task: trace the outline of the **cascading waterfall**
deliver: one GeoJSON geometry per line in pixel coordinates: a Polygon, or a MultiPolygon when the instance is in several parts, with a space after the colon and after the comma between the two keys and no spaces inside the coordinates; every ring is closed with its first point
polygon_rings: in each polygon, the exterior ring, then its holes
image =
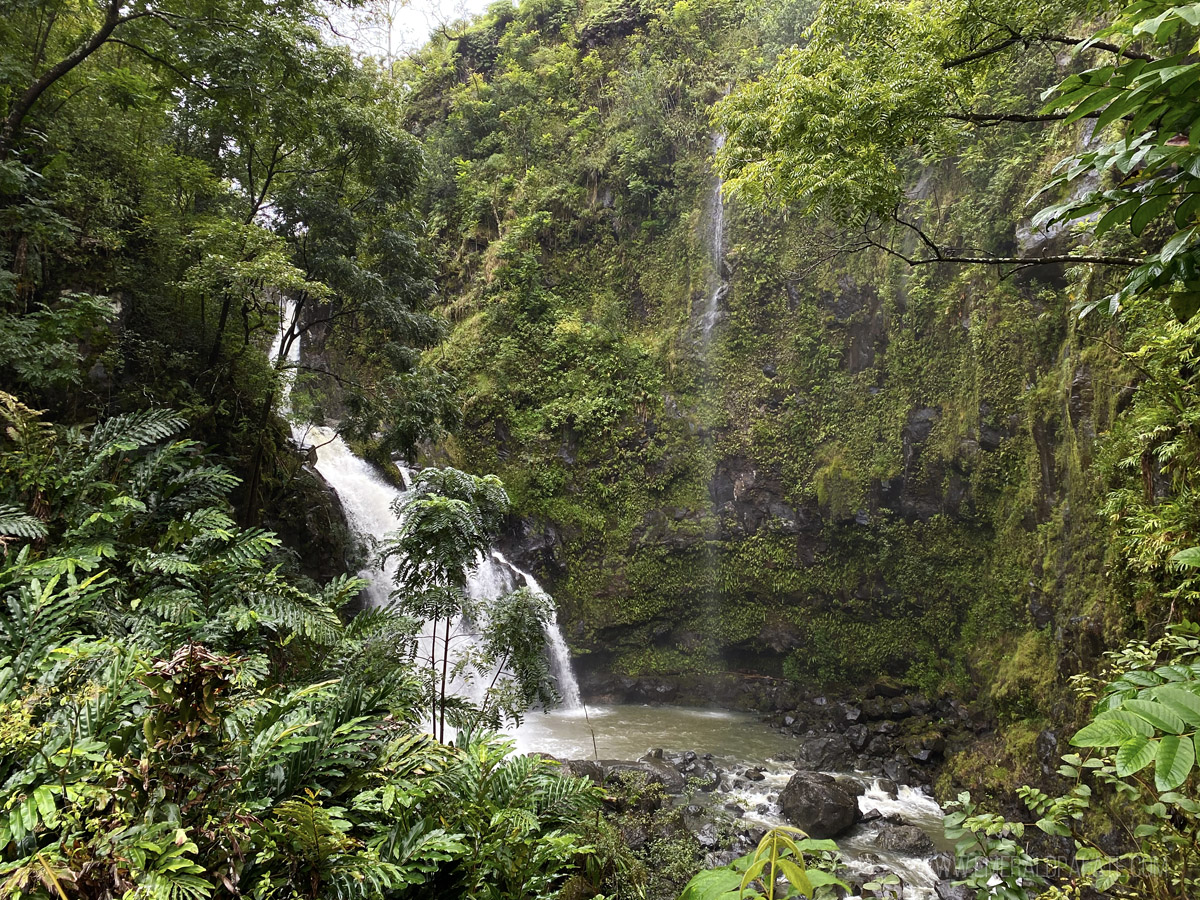
{"type": "MultiPolygon", "coordinates": [[[[556,606],[551,602],[551,617],[547,625],[548,650],[550,655],[551,670],[557,682],[563,708],[570,710],[580,710],[583,706],[578,683],[570,659],[569,651],[558,624],[556,606]]],[[[549,597],[533,575],[510,563],[499,551],[493,550],[492,555],[499,564],[507,567],[524,581],[527,588],[537,596],[549,597]]]]}
{"type": "MultiPolygon", "coordinates": [[[[710,256],[716,283],[709,295],[701,320],[701,344],[706,347],[710,343],[713,331],[721,315],[720,305],[728,291],[728,283],[724,278],[725,232],[725,210],[723,192],[723,178],[716,176],[712,199],[712,211],[709,236],[710,256]]],[[[714,154],[724,147],[725,141],[725,133],[715,133],[712,140],[712,149],[714,154]]]]}
{"type": "MultiPolygon", "coordinates": [[[[535,595],[543,597],[548,596],[533,576],[512,564],[498,550],[494,549],[479,560],[468,581],[468,593],[474,599],[481,600],[492,599],[517,589],[519,580],[535,595]]],[[[546,625],[547,650],[550,658],[551,672],[556,681],[561,700],[561,707],[568,711],[581,710],[582,704],[578,683],[573,671],[567,646],[557,622],[555,606],[551,602],[551,619],[546,625]]]]}
{"type": "MultiPolygon", "coordinates": [[[[411,474],[404,466],[397,466],[403,490],[385,480],[371,464],[356,456],[334,430],[309,424],[292,424],[292,435],[298,444],[316,449],[316,469],[337,494],[352,529],[372,545],[372,549],[401,525],[393,506],[413,484],[411,474]]],[[[469,577],[467,589],[473,600],[493,600],[514,589],[518,578],[539,595],[546,595],[532,576],[516,568],[495,550],[481,558],[469,577]]],[[[271,351],[271,358],[283,362],[284,384],[281,408],[285,415],[290,412],[290,394],[295,368],[299,364],[301,347],[294,320],[296,312],[291,301],[283,300],[280,307],[281,323],[271,351]]],[[[554,613],[546,626],[547,650],[565,709],[580,709],[581,702],[567,647],[554,613]]],[[[397,563],[391,560],[381,569],[370,566],[359,573],[367,582],[365,592],[368,605],[374,607],[388,603],[397,563]]],[[[427,623],[420,641],[433,649],[420,654],[433,665],[441,666],[431,629],[427,623]]],[[[452,623],[452,643],[475,640],[467,622],[459,619],[452,623]]],[[[479,684],[457,682],[454,690],[476,701],[482,700],[479,684]]]]}

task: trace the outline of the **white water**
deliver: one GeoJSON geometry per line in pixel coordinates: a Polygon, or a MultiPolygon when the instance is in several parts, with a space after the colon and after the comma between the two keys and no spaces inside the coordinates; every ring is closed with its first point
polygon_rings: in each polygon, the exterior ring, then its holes
{"type": "MultiPolygon", "coordinates": [[[[720,303],[728,289],[723,273],[725,250],[725,210],[723,192],[723,180],[718,176],[715,181],[711,203],[712,209],[709,238],[711,263],[713,267],[715,284],[708,296],[708,300],[701,318],[701,341],[705,348],[710,342],[713,331],[721,316],[720,303]]],[[[713,135],[712,148],[714,154],[725,145],[725,136],[722,132],[713,135]]]]}
{"type": "MultiPolygon", "coordinates": [[[[532,575],[509,562],[498,550],[493,549],[490,554],[479,561],[469,581],[468,592],[475,599],[492,599],[516,589],[518,577],[531,592],[540,597],[549,597],[532,575]]],[[[578,683],[571,665],[569,651],[557,622],[556,610],[551,599],[551,618],[546,627],[547,648],[550,658],[551,672],[556,681],[561,700],[561,708],[566,711],[577,711],[583,709],[578,683]]]]}
{"type": "MultiPolygon", "coordinates": [[[[396,531],[401,524],[393,506],[413,484],[410,472],[404,466],[397,466],[404,489],[387,482],[373,466],[355,455],[334,430],[301,422],[292,426],[293,437],[299,445],[315,447],[317,456],[316,469],[338,495],[352,530],[367,542],[373,558],[386,535],[396,531]]],[[[496,599],[514,588],[518,577],[539,596],[548,596],[532,576],[511,565],[497,550],[481,558],[468,578],[467,593],[478,602],[496,599]]],[[[552,617],[545,627],[552,672],[567,710],[581,708],[578,684],[571,666],[568,648],[559,628],[551,600],[552,617]]],[[[286,416],[290,411],[290,391],[301,348],[298,335],[292,341],[283,360],[281,356],[285,335],[294,332],[295,309],[291,301],[283,300],[280,309],[281,323],[270,353],[285,372],[281,408],[286,416]]],[[[365,591],[368,606],[377,607],[388,603],[398,562],[392,559],[381,566],[369,566],[358,574],[368,582],[365,591]]],[[[433,666],[439,667],[438,646],[444,643],[444,634],[434,635],[428,622],[420,638],[419,654],[433,666]]],[[[451,646],[461,647],[463,643],[474,643],[475,635],[461,617],[451,624],[451,646]]],[[[468,680],[456,680],[453,690],[478,702],[482,699],[481,687],[468,680]]]]}
{"type": "MultiPolygon", "coordinates": [[[[734,803],[745,812],[738,822],[764,828],[785,824],[776,799],[797,767],[788,760],[796,754],[798,739],[771,730],[752,714],[716,709],[628,705],[589,706],[587,720],[558,709],[545,716],[529,716],[514,735],[518,752],[546,752],[560,759],[635,759],[656,747],[675,757],[688,750],[712,754],[713,762],[724,771],[721,787],[712,795],[696,794],[690,802],[734,803]],[[737,777],[750,767],[760,770],[763,778],[757,782],[737,777]]],[[[837,840],[847,870],[867,874],[884,868],[903,879],[905,900],[934,900],[937,876],[928,860],[878,848],[875,829],[863,824],[837,840]]],[[[868,787],[858,803],[864,814],[875,810],[921,828],[939,847],[943,847],[942,811],[935,801],[919,789],[901,785],[894,800],[870,776],[848,773],[868,787]]]]}

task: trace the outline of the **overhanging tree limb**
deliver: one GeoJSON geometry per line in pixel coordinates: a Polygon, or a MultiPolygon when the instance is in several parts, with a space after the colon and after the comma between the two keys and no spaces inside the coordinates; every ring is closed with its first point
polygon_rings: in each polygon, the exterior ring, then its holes
{"type": "Polygon", "coordinates": [[[165,14],[150,10],[121,14],[125,0],[109,0],[105,9],[105,17],[100,27],[69,54],[47,70],[14,100],[0,130],[0,160],[8,155],[27,115],[42,94],[52,85],[74,69],[107,43],[117,28],[133,20],[150,17],[168,20],[165,14]]]}
{"type": "Polygon", "coordinates": [[[975,62],[1001,52],[1016,44],[1027,46],[1031,43],[1037,42],[1076,46],[1087,43],[1087,49],[1095,49],[1110,52],[1121,57],[1154,61],[1154,56],[1104,41],[1091,41],[1060,34],[1041,34],[1034,36],[1015,35],[995,44],[943,62],[942,69],[948,70],[975,62]]]}

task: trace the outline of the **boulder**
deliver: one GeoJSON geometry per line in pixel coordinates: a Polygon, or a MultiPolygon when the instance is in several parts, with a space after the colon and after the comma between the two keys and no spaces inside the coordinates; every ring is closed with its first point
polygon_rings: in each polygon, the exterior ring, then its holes
{"type": "Polygon", "coordinates": [[[562,768],[573,776],[587,779],[598,785],[604,781],[605,773],[603,768],[599,763],[589,760],[579,760],[570,759],[561,761],[562,768]]]}
{"type": "Polygon", "coordinates": [[[974,900],[977,894],[975,890],[964,885],[956,885],[948,881],[940,881],[935,886],[935,892],[938,900],[974,900]]]}
{"type": "Polygon", "coordinates": [[[811,836],[820,839],[837,837],[851,828],[858,820],[860,813],[857,798],[832,777],[818,772],[800,771],[793,775],[779,796],[778,800],[781,811],[785,819],[811,836]]]}
{"type": "Polygon", "coordinates": [[[842,770],[850,767],[854,754],[850,744],[844,735],[836,734],[829,734],[804,738],[796,758],[797,764],[807,769],[826,771],[842,770]]]}
{"type": "Polygon", "coordinates": [[[935,847],[931,839],[918,827],[911,825],[884,826],[876,833],[876,845],[881,849],[910,856],[929,856],[934,853],[935,847]]]}
{"type": "Polygon", "coordinates": [[[697,756],[690,752],[676,764],[677,771],[686,779],[694,783],[702,792],[712,792],[720,786],[721,780],[721,770],[709,759],[697,756]]]}
{"type": "Polygon", "coordinates": [[[674,767],[664,761],[644,757],[636,761],[604,760],[598,761],[604,771],[606,780],[626,774],[641,775],[650,783],[661,784],[668,793],[681,793],[685,786],[685,779],[674,767]]]}

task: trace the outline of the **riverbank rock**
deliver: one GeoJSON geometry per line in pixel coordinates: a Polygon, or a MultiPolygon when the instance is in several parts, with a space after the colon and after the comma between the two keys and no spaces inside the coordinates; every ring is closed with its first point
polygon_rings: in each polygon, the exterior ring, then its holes
{"type": "Polygon", "coordinates": [[[779,795],[779,806],[784,817],[791,823],[815,838],[834,838],[844,833],[856,823],[860,815],[857,797],[830,776],[817,772],[801,771],[794,774],[779,795]]]}
{"type": "Polygon", "coordinates": [[[876,845],[881,849],[912,856],[929,856],[934,853],[935,847],[932,841],[920,828],[910,825],[899,825],[881,827],[876,835],[876,845]]]}
{"type": "Polygon", "coordinates": [[[661,759],[644,757],[635,761],[611,760],[600,760],[599,764],[605,772],[605,780],[625,774],[641,775],[645,777],[648,783],[659,784],[669,793],[681,793],[685,786],[685,779],[673,766],[661,759]]]}
{"type": "Polygon", "coordinates": [[[956,885],[948,881],[940,881],[935,886],[935,892],[938,900],[974,900],[977,893],[974,889],[970,888],[965,885],[956,885]]]}

